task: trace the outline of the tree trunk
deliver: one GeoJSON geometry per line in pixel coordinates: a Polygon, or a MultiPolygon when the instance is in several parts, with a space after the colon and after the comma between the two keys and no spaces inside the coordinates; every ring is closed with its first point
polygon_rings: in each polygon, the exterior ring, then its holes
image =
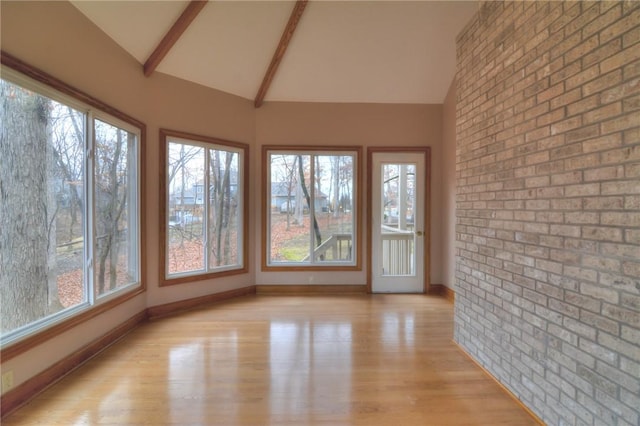
{"type": "Polygon", "coordinates": [[[333,189],[332,205],[334,210],[333,211],[333,216],[337,218],[340,213],[339,202],[340,204],[340,167],[341,157],[337,156],[334,156],[332,162],[332,173],[331,177],[333,189]]]}
{"type": "Polygon", "coordinates": [[[118,128],[113,155],[104,161],[109,173],[105,176],[96,176],[96,179],[104,179],[101,186],[101,194],[95,196],[104,198],[102,206],[98,210],[103,235],[97,237],[103,239],[99,256],[98,295],[103,295],[106,291],[115,289],[117,281],[118,251],[118,241],[119,235],[118,224],[126,205],[127,193],[126,187],[120,183],[118,174],[123,150],[124,140],[122,136],[123,131],[118,128]],[[109,285],[105,282],[106,264],[109,259],[109,285]]]}
{"type": "Polygon", "coordinates": [[[48,103],[46,99],[0,81],[0,98],[2,102],[0,109],[0,150],[2,154],[0,165],[0,300],[2,304],[2,332],[13,330],[48,315],[48,264],[50,244],[55,247],[55,241],[48,241],[48,224],[47,141],[48,103]]]}
{"type": "MultiPolygon", "coordinates": [[[[310,210],[310,215],[312,219],[315,238],[316,240],[316,248],[322,244],[322,238],[313,207],[311,204],[311,198],[310,196],[304,180],[304,171],[302,165],[302,159],[299,155],[299,160],[300,166],[299,171],[299,175],[301,183],[301,188],[310,210]]],[[[323,255],[320,259],[323,260],[323,255]]]]}

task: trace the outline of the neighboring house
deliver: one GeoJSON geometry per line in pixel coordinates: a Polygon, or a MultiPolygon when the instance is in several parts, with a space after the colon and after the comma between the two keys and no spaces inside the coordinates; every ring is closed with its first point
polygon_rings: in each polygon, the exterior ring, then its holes
{"type": "MultiPolygon", "coordinates": [[[[302,190],[294,183],[293,188],[289,189],[287,182],[272,182],[271,187],[271,206],[272,210],[279,210],[282,212],[286,212],[288,206],[291,212],[295,206],[297,196],[297,192],[302,190]],[[289,201],[287,206],[287,200],[289,201]]],[[[329,200],[327,195],[317,190],[315,192],[315,203],[316,211],[329,211],[329,200]]],[[[305,208],[308,206],[305,200],[305,208]]]]}
{"type": "MultiPolygon", "coordinates": [[[[204,196],[204,181],[199,181],[183,192],[182,194],[179,190],[170,194],[170,206],[182,209],[182,210],[191,209],[201,206],[203,206],[205,197],[204,196]]],[[[236,176],[232,172],[230,187],[231,196],[234,197],[237,193],[238,184],[236,176]]]]}
{"type": "Polygon", "coordinates": [[[193,208],[197,205],[202,205],[203,203],[201,194],[197,199],[196,196],[196,192],[194,188],[186,189],[183,194],[179,191],[172,193],[170,197],[170,206],[181,207],[182,209],[193,208]]]}

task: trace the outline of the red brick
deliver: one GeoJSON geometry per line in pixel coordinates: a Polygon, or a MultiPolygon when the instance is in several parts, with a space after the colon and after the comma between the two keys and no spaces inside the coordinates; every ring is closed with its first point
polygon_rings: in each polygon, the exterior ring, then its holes
{"type": "Polygon", "coordinates": [[[583,9],[579,15],[573,20],[567,23],[564,28],[566,36],[572,33],[578,31],[581,35],[581,31],[584,26],[598,17],[600,12],[598,2],[580,2],[583,9]]]}
{"type": "Polygon", "coordinates": [[[541,103],[558,96],[564,93],[565,89],[564,88],[564,82],[561,82],[541,92],[537,96],[537,103],[541,103]]]}
{"type": "MultiPolygon", "coordinates": [[[[598,64],[604,59],[612,56],[621,51],[622,47],[622,38],[617,38],[604,45],[602,45],[598,48],[582,57],[582,62],[583,68],[587,68],[593,64],[598,64]]],[[[601,69],[601,72],[607,72],[601,69]]]]}
{"type": "Polygon", "coordinates": [[[622,144],[622,138],[620,134],[612,134],[608,135],[595,139],[593,139],[583,142],[583,152],[588,153],[602,151],[621,146],[622,144]]]}
{"type": "MultiPolygon", "coordinates": [[[[577,60],[569,65],[561,67],[554,72],[550,76],[550,84],[554,85],[561,81],[563,81],[576,74],[582,71],[582,64],[580,60],[577,60]]],[[[564,63],[564,57],[560,57],[555,60],[562,63],[564,63]]]]}
{"type": "Polygon", "coordinates": [[[551,134],[556,134],[563,133],[568,131],[579,127],[582,125],[582,121],[581,117],[573,117],[560,122],[554,123],[551,127],[551,134]]]}
{"type": "Polygon", "coordinates": [[[616,87],[606,90],[600,94],[601,101],[603,104],[606,103],[615,102],[616,101],[640,92],[640,78],[635,78],[631,80],[623,82],[623,83],[616,87]]]}
{"type": "MultiPolygon", "coordinates": [[[[624,170],[623,166],[608,166],[594,169],[584,170],[584,180],[588,182],[591,181],[599,181],[615,179],[619,179],[624,177],[624,170]]],[[[602,194],[607,194],[608,192],[602,186],[602,194]]]]}
{"type": "Polygon", "coordinates": [[[622,103],[622,108],[625,113],[628,112],[634,111],[640,109],[640,94],[624,99],[622,103]]]}
{"type": "MultiPolygon", "coordinates": [[[[553,33],[564,29],[567,24],[574,19],[580,14],[581,10],[581,6],[579,2],[562,2],[563,11],[560,17],[554,21],[549,25],[550,32],[553,33]]],[[[550,17],[552,19],[554,18],[550,17]]]]}
{"type": "Polygon", "coordinates": [[[615,132],[638,126],[640,125],[640,112],[636,111],[635,112],[627,114],[618,118],[601,123],[601,131],[603,135],[608,133],[615,132]]]}
{"type": "Polygon", "coordinates": [[[555,98],[550,101],[550,109],[554,110],[567,105],[573,103],[582,99],[581,89],[578,87],[559,96],[555,98]]]}
{"type": "Polygon", "coordinates": [[[583,123],[586,124],[593,123],[605,120],[620,115],[622,112],[622,102],[616,102],[599,108],[588,112],[583,115],[583,123]]]}
{"type": "Polygon", "coordinates": [[[602,182],[602,195],[629,195],[640,194],[640,183],[636,180],[620,180],[613,182],[602,182]]]}
{"type": "Polygon", "coordinates": [[[565,86],[566,90],[570,90],[583,85],[585,83],[594,79],[600,75],[600,70],[599,65],[596,64],[570,77],[565,80],[565,86]]]}
{"type": "Polygon", "coordinates": [[[622,34],[623,34],[637,26],[640,21],[640,9],[638,9],[625,16],[620,20],[612,25],[608,27],[603,29],[600,34],[600,39],[601,43],[605,43],[610,40],[622,34]]]}
{"type": "Polygon", "coordinates": [[[603,212],[601,216],[601,225],[608,225],[630,227],[640,227],[640,212],[634,211],[628,211],[623,212],[603,212]]]}
{"type": "Polygon", "coordinates": [[[639,50],[640,46],[632,46],[600,62],[600,69],[601,73],[606,73],[612,70],[618,69],[628,64],[638,60],[640,56],[639,50]]]}
{"type": "Polygon", "coordinates": [[[624,35],[623,38],[623,48],[627,49],[636,44],[640,42],[640,26],[638,26],[624,35]]]}
{"type": "Polygon", "coordinates": [[[593,138],[599,135],[599,124],[595,124],[587,127],[581,127],[577,129],[570,131],[565,134],[565,140],[567,144],[574,142],[593,138]]]}
{"type": "MultiPolygon", "coordinates": [[[[640,144],[637,144],[605,152],[601,153],[602,163],[604,164],[632,162],[640,161],[640,144]]],[[[640,183],[637,185],[640,186],[640,183]]]]}
{"type": "Polygon", "coordinates": [[[567,106],[567,115],[570,117],[575,115],[580,114],[593,109],[601,105],[601,98],[598,94],[587,97],[583,97],[579,100],[567,106]]]}
{"type": "Polygon", "coordinates": [[[572,170],[581,169],[587,168],[595,166],[599,164],[599,158],[598,154],[589,154],[576,157],[569,158],[564,161],[564,169],[568,171],[572,170]]]}
{"type": "MultiPolygon", "coordinates": [[[[614,6],[605,13],[601,15],[593,21],[586,25],[582,30],[582,34],[585,38],[590,36],[609,26],[614,22],[619,19],[622,13],[622,8],[620,4],[617,4],[614,6]]],[[[603,41],[601,39],[601,44],[603,41]]]]}
{"type": "Polygon", "coordinates": [[[640,140],[640,128],[637,127],[624,131],[623,136],[623,145],[637,145],[640,140]]]}
{"type": "Polygon", "coordinates": [[[583,96],[588,96],[594,93],[600,92],[604,90],[613,86],[619,85],[622,81],[622,70],[615,70],[592,81],[582,86],[583,96]]]}

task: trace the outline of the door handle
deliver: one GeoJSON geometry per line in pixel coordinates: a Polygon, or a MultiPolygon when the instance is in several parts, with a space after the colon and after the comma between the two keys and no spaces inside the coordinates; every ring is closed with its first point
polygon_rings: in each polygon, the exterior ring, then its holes
{"type": "Polygon", "coordinates": [[[415,232],[417,236],[422,236],[423,234],[423,232],[421,231],[417,231],[415,232]]]}

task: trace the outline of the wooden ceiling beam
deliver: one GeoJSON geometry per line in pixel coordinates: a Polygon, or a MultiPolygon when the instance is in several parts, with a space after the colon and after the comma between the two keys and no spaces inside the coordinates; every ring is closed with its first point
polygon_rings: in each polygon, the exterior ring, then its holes
{"type": "Polygon", "coordinates": [[[280,40],[267,71],[264,77],[261,85],[254,102],[255,108],[259,108],[262,104],[280,63],[288,47],[290,41],[307,4],[308,0],[297,0],[280,40]]]}
{"type": "Polygon", "coordinates": [[[148,77],[154,72],[157,67],[184,32],[204,7],[207,3],[207,0],[192,0],[187,6],[183,12],[173,25],[147,60],[143,66],[144,75],[148,77]]]}

